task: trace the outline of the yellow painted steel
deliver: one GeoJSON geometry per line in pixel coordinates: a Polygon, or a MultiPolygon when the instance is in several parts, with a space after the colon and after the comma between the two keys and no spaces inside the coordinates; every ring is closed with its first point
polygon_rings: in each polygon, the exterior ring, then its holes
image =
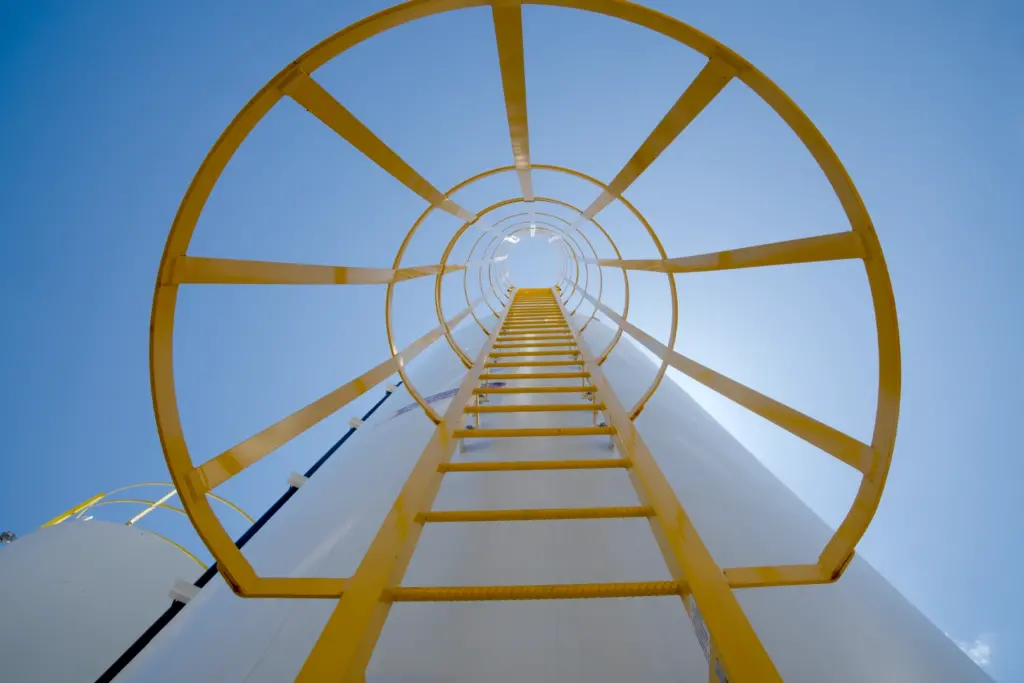
{"type": "Polygon", "coordinates": [[[573,343],[570,341],[564,341],[562,342],[518,342],[500,343],[496,344],[494,348],[498,349],[515,348],[545,348],[569,346],[573,343]]]}
{"type": "MultiPolygon", "coordinates": [[[[441,291],[442,277],[438,275],[435,281],[435,309],[438,319],[444,327],[446,339],[453,350],[467,368],[472,364],[468,356],[458,345],[444,319],[441,291]]],[[[460,238],[479,218],[465,224],[452,236],[441,257],[441,267],[445,266],[453,248],[460,238]]],[[[413,234],[432,209],[430,206],[421,216],[410,230],[399,249],[394,263],[397,268],[413,234]]],[[[439,419],[434,410],[423,400],[418,391],[413,387],[405,373],[401,372],[403,379],[413,396],[436,423],[439,419]]],[[[585,256],[572,236],[566,236],[570,245],[574,245],[576,252],[569,246],[576,269],[575,289],[579,279],[579,261],[585,256]]],[[[392,290],[389,284],[385,308],[385,319],[389,341],[392,339],[391,324],[391,304],[392,290]]],[[[523,200],[519,199],[508,199],[491,205],[482,210],[478,216],[483,216],[496,209],[523,200]]],[[[475,176],[454,187],[454,191],[501,170],[500,169],[475,176]]],[[[491,270],[489,265],[488,270],[488,280],[495,297],[500,299],[503,295],[495,286],[491,276],[491,270]]],[[[488,307],[497,315],[483,289],[481,268],[479,280],[481,292],[488,307]]],[[[489,331],[473,313],[474,318],[480,327],[489,335],[489,331]]],[[[497,258],[496,254],[492,254],[492,258],[481,259],[486,263],[493,263],[497,258]]],[[[463,283],[464,293],[468,301],[467,281],[464,276],[463,283]]],[[[472,258],[479,238],[470,251],[467,261],[472,258]]],[[[597,253],[591,244],[591,250],[596,261],[597,253]]],[[[588,286],[589,275],[585,276],[584,287],[588,286]]],[[[599,288],[603,286],[603,277],[599,277],[599,288]]],[[[590,244],[582,232],[577,231],[580,236],[590,244]]],[[[539,197],[537,201],[551,201],[539,197]]],[[[491,244],[498,242],[496,237],[491,244]]],[[[486,253],[490,245],[484,249],[486,253]]]]}
{"type": "MultiPolygon", "coordinates": [[[[552,233],[566,241],[557,243],[558,248],[562,251],[565,262],[576,273],[571,283],[574,289],[579,285],[580,265],[585,256],[580,246],[571,235],[559,231],[557,227],[538,220],[521,222],[502,229],[501,233],[492,239],[484,248],[485,257],[489,251],[491,257],[484,260],[493,262],[497,258],[497,251],[505,240],[532,229],[545,233],[552,233]],[[531,227],[518,227],[526,225],[531,227]]],[[[506,293],[495,286],[493,279],[493,270],[489,265],[488,270],[488,283],[495,292],[499,300],[509,301],[506,293]]],[[[584,277],[584,287],[588,286],[589,274],[585,265],[582,270],[584,277]]],[[[482,268],[479,273],[482,291],[482,268]]],[[[543,198],[535,198],[535,201],[547,201],[543,198]]],[[[485,209],[480,213],[485,213],[490,209],[485,209]]],[[[576,231],[581,237],[583,232],[576,231]]],[[[526,201],[520,199],[511,201],[526,201]]]]}
{"type": "MultiPolygon", "coordinates": [[[[451,330],[445,321],[441,293],[442,279],[439,274],[435,280],[435,311],[449,345],[467,368],[471,367],[472,362],[468,355],[459,346],[452,335],[451,330]]],[[[452,250],[462,236],[479,218],[463,224],[455,233],[446,246],[441,259],[441,267],[445,266],[452,250]]],[[[407,234],[396,257],[395,264],[399,264],[411,238],[431,209],[428,208],[407,234]]],[[[424,401],[415,387],[410,386],[409,379],[403,371],[402,376],[414,397],[436,423],[439,419],[435,411],[424,401]]],[[[385,319],[390,343],[392,337],[391,328],[391,315],[390,311],[392,290],[389,289],[386,300],[386,314],[385,319]]],[[[515,199],[496,203],[484,210],[480,215],[485,215],[489,210],[514,203],[515,199]]],[[[480,275],[481,294],[486,305],[497,317],[497,313],[491,305],[482,287],[482,269],[480,275]]],[[[495,288],[489,267],[488,276],[492,294],[500,299],[499,291],[495,288]]],[[[474,181],[472,179],[455,187],[461,187],[474,181]]],[[[482,328],[488,330],[476,319],[482,328]]],[[[493,259],[484,259],[484,261],[493,261],[493,259]]]]}
{"type": "Polygon", "coordinates": [[[118,498],[114,499],[109,499],[97,500],[90,504],[88,508],[77,513],[82,514],[89,510],[108,505],[119,504],[145,505],[163,509],[184,515],[186,511],[182,508],[168,503],[150,499],[132,498],[118,498]]]}
{"type": "Polygon", "coordinates": [[[393,602],[449,602],[582,599],[675,596],[684,593],[685,587],[675,581],[654,581],[648,582],[573,584],[549,585],[440,587],[399,587],[387,592],[384,599],[393,602]]]}
{"type": "Polygon", "coordinates": [[[604,404],[584,403],[579,404],[565,403],[557,404],[540,404],[477,406],[470,406],[466,407],[466,413],[476,414],[491,413],[536,412],[586,412],[604,409],[604,404]]]}
{"type": "MultiPolygon", "coordinates": [[[[862,473],[863,479],[847,517],[855,519],[876,507],[884,480],[879,478],[879,473],[887,471],[892,454],[882,452],[807,415],[778,402],[675,351],[669,350],[648,334],[621,319],[607,307],[595,300],[595,304],[611,319],[647,349],[667,360],[675,368],[695,380],[829,454],[862,473]]],[[[814,565],[787,565],[731,568],[724,571],[731,585],[737,588],[824,583],[836,580],[852,558],[855,546],[864,532],[856,527],[846,526],[844,521],[814,565]]]]}
{"type": "MultiPolygon", "coordinates": [[[[246,440],[197,467],[189,477],[189,483],[194,491],[209,491],[253,464],[305,431],[336,412],[369,389],[379,384],[395,373],[400,366],[409,362],[441,336],[443,330],[435,328],[398,354],[380,364],[374,368],[246,440]]],[[[464,317],[469,311],[463,311],[458,317],[464,317]]]]}
{"type": "Polygon", "coordinates": [[[485,374],[480,376],[480,380],[485,380],[494,379],[498,380],[505,379],[526,380],[535,379],[576,379],[588,377],[590,373],[582,372],[539,372],[537,373],[505,374],[498,373],[496,374],[485,374]]]}
{"type": "Polygon", "coordinates": [[[305,108],[379,166],[429,203],[463,220],[471,221],[475,216],[443,195],[402,159],[304,71],[300,65],[294,65],[279,78],[278,88],[305,108]]]}
{"type": "MultiPolygon", "coordinates": [[[[437,278],[435,289],[435,303],[438,319],[445,327],[445,336],[452,348],[468,368],[472,364],[463,350],[456,344],[444,319],[440,293],[440,278],[437,278]]],[[[620,197],[620,201],[637,219],[645,228],[662,257],[667,257],[657,236],[643,215],[625,198],[620,197]]],[[[434,207],[430,206],[424,211],[411,228],[400,246],[392,268],[398,268],[407,247],[415,233],[434,207]]],[[[439,421],[439,416],[423,398],[401,367],[399,372],[410,393],[433,421],[439,421]]],[[[549,165],[534,165],[535,168],[566,174],[586,181],[604,190],[608,187],[593,177],[567,168],[549,165]]],[[[472,177],[454,186],[447,194],[452,194],[478,181],[498,173],[512,171],[516,167],[499,167],[472,177]]],[[[385,322],[389,343],[395,353],[391,315],[393,286],[389,283],[385,302],[385,322]]],[[[450,241],[441,260],[442,265],[446,263],[449,253],[460,236],[475,222],[463,224],[450,241]]],[[[664,367],[655,377],[649,389],[638,402],[634,410],[638,413],[646,399],[652,394],[663,375],[664,367]]],[[[482,217],[492,211],[507,205],[526,200],[513,198],[497,202],[480,211],[478,215],[482,217]]],[[[617,257],[621,258],[621,253],[608,232],[596,220],[591,219],[591,223],[605,236],[617,257]]],[[[624,281],[624,296],[623,315],[628,316],[630,296],[627,270],[622,269],[624,281]]],[[[555,204],[582,213],[581,209],[557,199],[545,197],[535,197],[536,202],[555,204]]],[[[669,282],[673,315],[671,327],[675,331],[677,319],[677,304],[673,280],[669,282]]],[[[621,337],[622,331],[618,329],[600,358],[602,363],[621,337]]],[[[579,283],[578,257],[570,247],[576,271],[576,276],[569,297],[577,290],[579,283]]],[[[590,247],[596,262],[597,252],[584,233],[578,227],[574,230],[590,247]]],[[[468,306],[470,302],[466,275],[468,271],[464,270],[463,291],[468,306]]],[[[491,332],[470,309],[475,321],[487,335],[491,332]]],[[[497,318],[497,313],[486,298],[481,278],[480,285],[484,301],[497,318]]],[[[486,233],[482,233],[472,247],[467,260],[471,259],[480,240],[486,233]]],[[[603,290],[603,276],[598,268],[599,296],[603,290]]],[[[568,222],[556,216],[535,212],[539,215],[546,215],[563,222],[568,227],[572,227],[568,222]]],[[[578,251],[582,253],[572,236],[566,236],[570,244],[576,246],[578,251]]],[[[596,313],[596,309],[585,324],[584,329],[596,313]]],[[[528,214],[514,214],[505,219],[528,214]]],[[[493,262],[494,258],[483,261],[493,262]]],[[[577,308],[583,301],[582,296],[577,308]]]]}
{"type": "Polygon", "coordinates": [[[88,499],[82,503],[66,511],[44,523],[41,528],[57,525],[80,512],[85,510],[92,505],[104,498],[105,494],[100,493],[88,499]]]}
{"type": "MultiPolygon", "coordinates": [[[[58,525],[72,517],[78,518],[96,507],[113,504],[126,504],[147,505],[146,509],[129,520],[125,525],[133,526],[150,512],[156,509],[165,509],[185,515],[184,509],[166,503],[176,492],[170,482],[142,482],[121,487],[96,495],[41,525],[42,528],[58,525]],[[129,498],[111,498],[122,491],[143,487],[171,487],[170,491],[157,500],[129,498]]],[[[176,541],[161,534],[140,527],[141,530],[172,546],[194,561],[205,570],[208,566],[192,552],[176,541]]],[[[250,523],[254,522],[253,518],[237,505],[215,494],[207,493],[209,497],[223,503],[241,515],[250,523]]]]}
{"type": "MultiPolygon", "coordinates": [[[[885,260],[867,210],[841,162],[809,119],[775,84],[735,52],[689,26],[646,7],[623,0],[412,0],[374,15],[327,38],[280,72],[243,108],[214,145],[183,198],[166,243],[154,294],[150,344],[152,391],[157,424],[168,465],[185,510],[233,590],[248,597],[341,597],[341,601],[299,677],[301,681],[359,681],[388,609],[379,599],[396,588],[420,530],[410,519],[415,510],[429,509],[442,475],[435,468],[450,459],[465,408],[484,369],[581,365],[590,375],[620,452],[634,463],[629,475],[657,515],[651,522],[680,594],[692,589],[713,637],[712,662],[720,661],[733,683],[773,682],[779,678],[729,588],[833,581],[840,576],[878,506],[891,460],[900,401],[900,350],[895,306],[885,260]],[[178,286],[191,283],[341,283],[387,281],[385,321],[394,370],[402,376],[411,395],[439,426],[356,575],[350,579],[258,577],[217,520],[204,493],[315,423],[326,409],[366,392],[381,366],[293,415],[237,447],[240,451],[195,468],[187,449],[176,402],[173,366],[173,332],[178,286]],[[660,383],[670,364],[794,432],[859,470],[864,478],[849,514],[813,565],[718,569],[631,423],[660,383]],[[874,430],[870,444],[859,443],[683,357],[673,350],[679,323],[674,274],[838,259],[857,258],[864,265],[873,302],[878,342],[879,386],[874,430]],[[290,97],[430,204],[404,239],[391,269],[358,269],[207,259],[186,254],[199,217],[215,183],[242,142],[271,108],[284,96],[290,97]],[[732,79],[740,80],[773,109],[804,144],[832,186],[849,221],[851,232],[669,260],[653,228],[622,194],[732,79]],[[443,194],[423,178],[311,77],[318,67],[352,47],[401,24],[443,12],[477,6],[491,6],[515,164],[475,175],[443,194]],[[586,10],[639,25],[692,48],[709,59],[705,67],[609,185],[571,169],[530,162],[520,4],[547,5],[586,10]],[[447,266],[447,254],[438,266],[402,268],[401,261],[412,235],[436,207],[465,222],[448,247],[482,216],[512,204],[527,203],[531,222],[537,219],[536,203],[560,204],[580,216],[563,230],[548,225],[565,260],[562,291],[514,290],[492,274],[498,247],[485,246],[483,260],[447,266]],[[589,262],[598,265],[599,283],[603,282],[601,266],[618,268],[624,276],[626,299],[609,347],[595,355],[581,342],[582,361],[488,362],[486,354],[497,340],[523,342],[566,337],[548,328],[532,329],[541,319],[520,318],[507,330],[500,330],[510,307],[527,306],[522,314],[549,315],[552,301],[564,315],[579,290],[578,308],[588,297],[589,262]],[[408,380],[404,369],[413,354],[396,349],[392,327],[392,299],[395,282],[434,273],[439,330],[471,370],[444,417],[437,414],[408,380]],[[646,345],[643,332],[628,323],[630,269],[665,273],[671,300],[670,339],[655,352],[662,360],[653,382],[630,411],[621,406],[598,369],[625,331],[646,345]],[[615,200],[639,218],[659,253],[657,259],[624,261],[612,238],[593,218],[615,200]],[[532,170],[570,174],[598,186],[600,194],[584,211],[557,199],[532,196],[532,170]],[[458,190],[499,172],[518,173],[523,196],[504,200],[473,214],[449,198],[458,190]],[[448,321],[439,306],[442,275],[461,268],[468,311],[448,321]],[[450,328],[470,314],[489,337],[475,363],[454,343],[450,328]],[[570,233],[583,237],[580,225],[595,225],[611,243],[616,259],[586,259],[570,233]],[[501,311],[492,308],[480,276],[481,297],[472,305],[466,282],[470,265],[486,263],[489,285],[501,311]],[[473,311],[483,301],[499,322],[489,330],[473,311]],[[585,281],[580,288],[580,260],[585,281]]],[[[573,319],[573,331],[583,330],[602,305],[600,283],[596,304],[585,324],[573,319]]]]}
{"type": "Polygon", "coordinates": [[[592,469],[603,469],[626,468],[630,467],[628,459],[623,458],[609,458],[605,459],[588,459],[545,461],[514,461],[492,462],[451,462],[442,464],[438,469],[443,472],[489,472],[592,469]]]}
{"type": "Polygon", "coordinates": [[[547,367],[573,365],[583,365],[582,361],[576,360],[556,360],[554,361],[537,361],[515,362],[490,362],[486,364],[485,368],[511,368],[534,367],[547,367]]]}
{"type": "MultiPolygon", "coordinates": [[[[558,326],[527,326],[521,327],[505,328],[506,333],[512,335],[520,333],[543,334],[547,334],[565,331],[569,329],[560,325],[558,326]]],[[[504,340],[508,339],[508,335],[501,338],[504,340]]]]}
{"type": "Polygon", "coordinates": [[[473,394],[509,394],[532,393],[582,393],[594,390],[592,386],[554,386],[532,387],[498,387],[488,388],[478,387],[473,390],[473,394]]]}
{"type": "Polygon", "coordinates": [[[563,323],[535,322],[525,322],[511,325],[504,327],[505,332],[511,334],[528,331],[535,332],[551,332],[566,331],[567,329],[563,323]]]}
{"type": "Polygon", "coordinates": [[[490,357],[494,358],[517,357],[533,357],[556,356],[574,355],[578,352],[573,348],[569,349],[559,350],[514,351],[499,351],[490,353],[490,357]]]}
{"type": "Polygon", "coordinates": [[[553,308],[549,306],[542,307],[520,308],[516,314],[510,315],[506,318],[509,323],[511,323],[525,317],[543,317],[549,319],[549,321],[561,321],[561,315],[559,315],[557,308],[553,308]]]}
{"type": "Polygon", "coordinates": [[[180,256],[169,273],[170,281],[165,284],[294,284],[319,285],[385,284],[409,280],[430,275],[443,274],[465,270],[466,265],[441,266],[437,265],[410,267],[394,269],[333,266],[180,256]]]}
{"type": "MultiPolygon", "coordinates": [[[[543,428],[491,429],[468,429],[458,430],[454,433],[457,438],[500,438],[577,436],[600,435],[609,435],[615,432],[614,427],[549,427],[543,428]]],[[[592,405],[586,406],[590,410],[594,409],[592,405]]]]}
{"type": "Polygon", "coordinates": [[[498,343],[504,346],[514,343],[526,343],[529,347],[544,342],[551,343],[556,343],[557,346],[565,346],[573,343],[570,335],[565,335],[560,334],[556,335],[537,335],[539,336],[525,335],[499,336],[498,343]]]}
{"type": "Polygon", "coordinates": [[[433,511],[422,513],[416,517],[418,523],[437,523],[529,521],[572,520],[649,517],[653,510],[648,506],[618,506],[614,507],[530,509],[504,510],[433,511]]]}
{"type": "MultiPolygon", "coordinates": [[[[166,487],[171,488],[171,494],[175,493],[172,482],[141,482],[116,488],[104,493],[97,494],[76,506],[41,525],[41,529],[58,524],[73,516],[79,517],[99,502],[127,490],[148,487],[166,487]]],[[[255,523],[254,518],[243,509],[229,500],[211,492],[207,492],[207,497],[222,503],[237,513],[250,523],[255,523]]],[[[163,502],[171,495],[167,494],[159,502],[163,502]]],[[[131,502],[154,502],[137,500],[131,502]]],[[[123,501],[130,499],[117,499],[123,501]]],[[[178,507],[173,509],[178,511],[178,507]]]]}
{"type": "Polygon", "coordinates": [[[530,327],[565,327],[564,321],[548,318],[543,320],[537,319],[523,319],[515,321],[510,321],[506,326],[507,330],[511,331],[519,328],[530,327]]]}
{"type": "Polygon", "coordinates": [[[629,187],[714,98],[735,75],[735,68],[727,61],[713,56],[702,70],[611,183],[608,189],[599,196],[583,213],[583,217],[590,218],[595,216],[629,187]]]}
{"type": "Polygon", "coordinates": [[[523,197],[527,201],[532,202],[534,198],[530,168],[530,159],[522,28],[522,11],[519,2],[494,3],[492,7],[493,20],[514,159],[523,197]]]}
{"type": "Polygon", "coordinates": [[[205,571],[208,567],[208,565],[192,552],[179,543],[161,534],[152,531],[148,529],[143,529],[141,530],[159,539],[172,546],[191,559],[205,571]]]}
{"type": "Polygon", "coordinates": [[[702,272],[849,259],[861,259],[865,257],[864,246],[854,231],[838,233],[692,256],[660,260],[600,260],[599,265],[635,270],[671,273],[683,273],[702,272]]]}
{"type": "MultiPolygon", "coordinates": [[[[582,355],[596,387],[595,394],[607,404],[605,414],[610,425],[616,428],[616,434],[612,437],[619,452],[631,461],[630,477],[640,501],[653,509],[651,527],[673,579],[688,586],[704,617],[711,636],[718,644],[725,667],[731,680],[775,683],[782,680],[746,617],[722,571],[714,561],[654,458],[644,443],[631,418],[616,396],[584,340],[577,336],[582,355]]],[[[689,602],[684,599],[683,603],[689,611],[689,602]]]]}
{"type": "Polygon", "coordinates": [[[561,321],[549,315],[524,315],[511,320],[509,327],[520,327],[525,325],[528,326],[531,324],[541,324],[545,325],[550,324],[557,324],[561,321]]]}
{"type": "Polygon", "coordinates": [[[439,489],[444,474],[437,471],[438,466],[450,460],[458,442],[453,433],[463,421],[464,411],[501,324],[509,309],[505,308],[497,326],[480,350],[473,367],[466,376],[420,457],[340,600],[297,677],[297,683],[307,683],[330,680],[362,681],[364,672],[387,616],[389,604],[380,598],[400,583],[422,530],[422,524],[416,523],[417,513],[430,509],[439,489]]]}

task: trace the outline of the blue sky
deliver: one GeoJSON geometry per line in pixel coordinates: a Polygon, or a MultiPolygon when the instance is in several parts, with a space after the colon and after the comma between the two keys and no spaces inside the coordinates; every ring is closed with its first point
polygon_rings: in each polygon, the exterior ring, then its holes
{"type": "MultiPolygon", "coordinates": [[[[872,213],[891,271],[901,324],[904,390],[897,450],[884,501],[860,551],[950,636],[968,646],[999,682],[1024,680],[1022,596],[1015,577],[1024,525],[1019,484],[1024,473],[1015,439],[1022,290],[1019,266],[1024,108],[1024,12],[1010,2],[940,3],[907,0],[826,5],[784,0],[773,3],[648,2],[729,44],[782,86],[820,127],[845,163],[872,213]]],[[[5,453],[0,495],[0,526],[24,533],[83,498],[123,484],[166,478],[149,400],[147,334],[152,287],[166,232],[184,190],[207,150],[238,109],[279,69],[324,36],[389,3],[307,1],[290,3],[4,3],[0,11],[0,66],[6,93],[0,101],[0,260],[5,453]]],[[[183,421],[193,454],[214,455],[385,358],[382,288],[251,288],[191,289],[180,297],[175,357],[183,421]]],[[[870,435],[876,387],[873,323],[863,272],[853,263],[680,277],[679,349],[698,360],[864,440],[870,435]]],[[[190,250],[193,254],[351,265],[386,265],[424,204],[293,103],[283,100],[246,141],[210,199],[190,250]]],[[[794,136],[744,86],[733,83],[626,194],[658,229],[671,256],[839,231],[846,223],[826,183],[794,136]]],[[[402,27],[344,54],[316,78],[434,184],[443,189],[480,170],[511,162],[489,13],[475,9],[402,27]]],[[[612,178],[702,65],[696,54],[638,29],[566,10],[530,7],[524,13],[531,141],[533,161],[574,167],[608,181],[612,178]]],[[[685,380],[683,384],[827,521],[836,524],[850,504],[856,480],[821,453],[685,380]]],[[[288,472],[306,467],[379,395],[376,390],[222,488],[255,514],[281,492],[288,472]]],[[[631,320],[665,340],[669,330],[665,276],[637,274],[631,320]]],[[[396,297],[400,346],[433,326],[432,282],[403,283],[396,297]]],[[[655,256],[639,225],[619,206],[611,206],[598,217],[630,258],[655,256]]],[[[413,242],[406,263],[433,263],[458,222],[435,214],[413,242]]],[[[518,193],[513,174],[483,182],[457,198],[473,209],[518,193]]],[[[537,173],[537,192],[586,205],[594,191],[581,182],[537,173]]],[[[524,282],[552,264],[544,244],[525,243],[509,262],[524,282]]],[[[621,304],[621,277],[607,272],[608,303],[621,304]]],[[[444,300],[454,313],[461,297],[452,286],[444,300]]],[[[610,252],[590,231],[602,257],[610,252]]]]}

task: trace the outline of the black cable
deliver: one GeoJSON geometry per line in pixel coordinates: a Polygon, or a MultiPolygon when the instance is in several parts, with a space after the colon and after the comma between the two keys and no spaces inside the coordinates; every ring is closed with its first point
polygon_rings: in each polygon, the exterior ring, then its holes
{"type": "MultiPolygon", "coordinates": [[[[127,666],[184,607],[185,603],[174,600],[169,608],[129,646],[123,654],[102,674],[97,678],[95,683],[111,683],[127,666]]],[[[240,549],[269,521],[299,489],[290,485],[288,490],[255,521],[250,528],[236,540],[235,545],[240,549]]],[[[304,473],[306,478],[312,477],[320,468],[357,430],[353,427],[346,433],[320,458],[304,473]]],[[[217,573],[217,564],[214,563],[192,584],[200,589],[210,582],[217,573]]],[[[381,405],[391,396],[393,392],[388,392],[363,416],[362,421],[368,420],[381,405]]],[[[402,382],[397,382],[400,387],[402,382]]]]}

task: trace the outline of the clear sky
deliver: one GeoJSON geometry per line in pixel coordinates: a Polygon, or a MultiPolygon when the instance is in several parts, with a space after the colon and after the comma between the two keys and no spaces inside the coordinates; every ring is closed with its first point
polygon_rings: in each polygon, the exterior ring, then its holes
{"type": "MultiPolygon", "coordinates": [[[[1024,134],[1024,11],[1011,1],[815,3],[802,1],[706,3],[665,1],[649,3],[717,37],[769,74],[810,115],[843,159],[873,215],[892,276],[902,332],[904,390],[897,450],[883,504],[859,551],[1001,683],[1024,680],[1024,602],[1017,578],[1024,524],[1018,439],[1022,292],[1020,267],[1024,134]]],[[[0,3],[0,229],[4,475],[0,483],[0,526],[22,534],[81,500],[119,485],[166,478],[149,399],[147,334],[153,282],[169,224],[188,182],[217,135],[264,82],[313,43],[389,2],[120,2],[0,3]]],[[[175,360],[183,422],[194,458],[210,457],[386,358],[382,288],[226,287],[191,289],[180,296],[175,360]]],[[[863,270],[855,263],[836,263],[680,277],[679,349],[697,360],[862,439],[870,439],[877,371],[873,322],[863,270]]],[[[210,199],[190,250],[192,254],[348,265],[385,265],[425,204],[290,101],[281,101],[242,147],[210,199]]],[[[796,138],[741,84],[733,83],[627,193],[676,256],[845,230],[838,202],[796,138]]],[[[404,26],[357,48],[317,72],[317,79],[437,187],[444,189],[479,171],[511,162],[490,13],[480,8],[404,26]]],[[[699,56],[639,29],[567,10],[530,7],[523,14],[533,161],[566,165],[610,181],[700,68],[699,56]]],[[[699,400],[827,521],[835,525],[849,506],[856,480],[826,456],[735,406],[683,381],[699,400]]],[[[282,491],[288,472],[308,467],[381,392],[377,389],[227,485],[223,492],[257,515],[282,491]]],[[[669,331],[665,275],[636,275],[630,319],[665,340],[669,331]]],[[[397,343],[405,345],[434,325],[431,280],[399,286],[397,343]]],[[[657,256],[638,224],[615,205],[598,216],[630,258],[657,256]]],[[[411,247],[406,264],[434,263],[458,221],[443,214],[430,217],[411,247]]],[[[513,247],[509,262],[524,285],[556,261],[540,236],[513,247]]],[[[472,210],[519,193],[512,174],[489,180],[456,198],[472,210]]],[[[537,193],[585,205],[594,197],[591,187],[546,173],[536,175],[537,193]]],[[[607,272],[608,303],[621,305],[621,275],[607,272]]],[[[450,276],[445,307],[459,309],[458,276],[450,276]]],[[[611,251],[589,230],[602,258],[611,251]]]]}

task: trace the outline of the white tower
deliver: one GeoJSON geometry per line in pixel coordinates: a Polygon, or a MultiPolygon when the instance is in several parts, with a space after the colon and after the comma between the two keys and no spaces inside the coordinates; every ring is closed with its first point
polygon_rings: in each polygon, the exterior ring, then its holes
{"type": "MultiPolygon", "coordinates": [[[[655,597],[457,602],[393,603],[365,676],[367,683],[466,681],[707,681],[707,637],[700,617],[686,612],[678,595],[656,596],[674,583],[646,518],[622,518],[548,521],[427,522],[402,586],[535,586],[538,599],[551,585],[599,585],[610,594],[648,587],[655,597]]],[[[840,580],[831,584],[737,590],[740,603],[784,681],[861,683],[869,681],[989,682],[983,672],[864,561],[855,557],[840,580]]],[[[784,562],[829,539],[830,529],[671,380],[665,380],[635,424],[716,559],[724,564],[740,566],[768,558],[784,562]]],[[[328,462],[246,547],[246,557],[261,575],[346,577],[353,575],[435,427],[419,410],[395,410],[415,403],[403,388],[388,407],[367,420],[347,444],[345,458],[328,462]]],[[[179,680],[260,683],[294,680],[337,604],[335,600],[244,599],[219,580],[202,590],[168,629],[154,640],[116,680],[121,683],[179,680]]],[[[630,508],[642,504],[606,435],[466,439],[454,456],[432,511],[630,508]],[[513,462],[548,464],[561,462],[562,470],[462,471],[458,468],[513,462]],[[574,460],[585,469],[568,469],[574,460]]],[[[483,413],[479,430],[593,427],[593,412],[582,392],[556,398],[542,394],[492,394],[482,408],[532,408],[557,402],[588,407],[586,411],[483,413]]],[[[652,362],[630,343],[620,343],[601,369],[618,394],[639,395],[654,368],[652,362]]],[[[439,342],[413,367],[412,380],[427,395],[445,395],[465,372],[457,360],[439,342]]],[[[580,379],[512,380],[543,368],[506,368],[505,386],[553,387],[580,379]]],[[[614,334],[610,327],[592,323],[582,337],[590,348],[605,348],[614,334]]],[[[478,329],[466,327],[456,337],[474,356],[484,339],[478,329]]],[[[432,404],[441,413],[451,406],[445,397],[432,404]]],[[[521,362],[551,362],[551,356],[525,357],[521,362]]],[[[452,589],[448,599],[465,598],[452,589]]]]}
{"type": "Polygon", "coordinates": [[[74,683],[96,680],[170,604],[169,592],[176,581],[192,582],[202,571],[193,560],[172,545],[137,527],[102,521],[69,521],[31,533],[0,550],[0,585],[4,585],[3,615],[0,619],[0,643],[3,649],[2,680],[14,683],[74,683]]]}

